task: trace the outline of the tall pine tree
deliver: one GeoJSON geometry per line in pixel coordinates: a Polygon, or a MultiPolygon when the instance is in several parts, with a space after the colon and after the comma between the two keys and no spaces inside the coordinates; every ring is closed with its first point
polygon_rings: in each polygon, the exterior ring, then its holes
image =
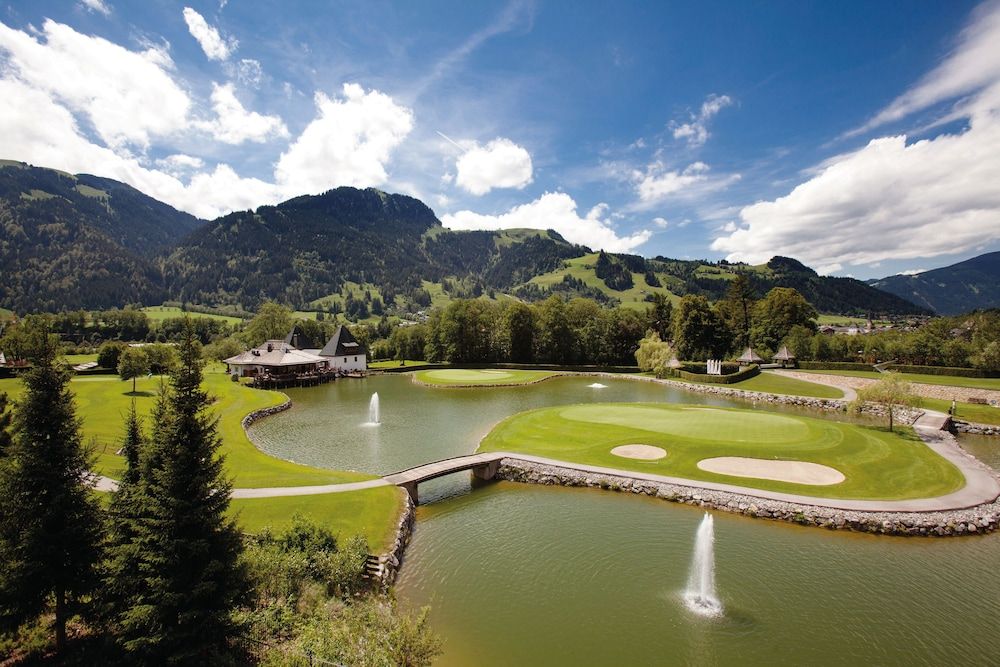
{"type": "Polygon", "coordinates": [[[57,361],[58,342],[42,324],[30,330],[33,368],[22,376],[26,389],[13,414],[14,435],[0,463],[0,561],[5,565],[0,571],[0,624],[10,629],[53,610],[57,651],[65,647],[67,620],[78,611],[81,598],[92,591],[97,579],[96,565],[102,538],[102,519],[97,501],[91,491],[92,479],[87,472],[89,461],[83,442],[66,371],[57,361]]]}
{"type": "Polygon", "coordinates": [[[235,630],[230,613],[246,593],[246,577],[238,562],[242,541],[234,522],[226,517],[232,483],[224,477],[216,417],[208,413],[208,396],[202,388],[200,348],[189,320],[178,348],[181,363],[172,376],[171,386],[155,416],[151,441],[140,448],[137,479],[132,497],[134,516],[135,573],[124,571],[121,582],[128,592],[128,604],[117,617],[123,646],[137,661],[152,664],[208,664],[224,651],[235,630]]]}
{"type": "Polygon", "coordinates": [[[8,398],[6,393],[0,393],[0,460],[4,457],[7,450],[11,442],[11,432],[12,414],[8,409],[9,403],[8,398]]]}

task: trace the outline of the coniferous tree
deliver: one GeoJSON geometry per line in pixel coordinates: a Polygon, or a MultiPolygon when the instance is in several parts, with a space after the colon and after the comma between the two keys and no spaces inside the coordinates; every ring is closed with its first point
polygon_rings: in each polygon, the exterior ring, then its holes
{"type": "Polygon", "coordinates": [[[96,565],[99,559],[102,528],[100,508],[91,491],[92,477],[87,473],[89,461],[84,447],[66,370],[56,362],[58,342],[43,325],[30,331],[33,368],[22,376],[26,389],[13,414],[14,435],[0,463],[0,559],[4,566],[0,573],[0,625],[12,629],[50,610],[54,611],[54,627],[57,652],[65,648],[67,620],[81,609],[80,600],[92,591],[97,579],[96,565]]]}
{"type": "Polygon", "coordinates": [[[207,412],[208,396],[201,386],[202,378],[200,347],[189,323],[178,347],[180,362],[173,374],[170,388],[156,413],[151,441],[141,448],[138,460],[139,472],[134,491],[137,564],[135,580],[129,583],[129,605],[118,614],[122,645],[137,661],[159,664],[209,664],[224,652],[235,627],[230,614],[247,590],[245,575],[238,560],[242,545],[235,523],[226,516],[232,483],[224,477],[216,417],[207,412]]]}
{"type": "Polygon", "coordinates": [[[6,393],[0,393],[0,459],[3,458],[11,443],[11,434],[12,414],[8,409],[9,401],[6,393]]]}

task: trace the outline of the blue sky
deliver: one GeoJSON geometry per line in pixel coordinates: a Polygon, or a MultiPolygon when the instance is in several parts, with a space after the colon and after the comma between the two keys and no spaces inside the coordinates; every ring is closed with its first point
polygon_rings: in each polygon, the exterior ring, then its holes
{"type": "Polygon", "coordinates": [[[0,157],[119,179],[204,218],[346,184],[417,195],[455,229],[525,227],[554,228],[573,242],[651,256],[765,261],[775,253],[793,256],[825,273],[866,278],[943,266],[1000,246],[1000,2],[658,2],[654,3],[504,2],[339,3],[335,2],[126,2],[119,0],[0,2],[0,157]]]}

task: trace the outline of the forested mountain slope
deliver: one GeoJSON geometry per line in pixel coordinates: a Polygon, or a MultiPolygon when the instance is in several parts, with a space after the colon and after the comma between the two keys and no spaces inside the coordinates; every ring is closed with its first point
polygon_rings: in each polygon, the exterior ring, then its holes
{"type": "Polygon", "coordinates": [[[952,265],[910,276],[896,275],[869,282],[872,286],[911,301],[943,315],[954,315],[974,310],[1000,307],[1000,252],[992,252],[952,265]]]}

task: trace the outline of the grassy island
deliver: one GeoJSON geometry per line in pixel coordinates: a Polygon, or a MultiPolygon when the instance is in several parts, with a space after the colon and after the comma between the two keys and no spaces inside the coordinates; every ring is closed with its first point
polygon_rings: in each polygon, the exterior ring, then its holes
{"type": "Polygon", "coordinates": [[[417,382],[431,386],[450,387],[508,386],[529,384],[542,381],[558,374],[554,372],[546,371],[501,369],[436,369],[416,372],[414,377],[417,382]]]}
{"type": "Polygon", "coordinates": [[[960,489],[966,481],[958,469],[921,442],[911,429],[898,434],[870,427],[799,416],[748,410],[662,404],[588,404],[547,408],[519,413],[499,423],[481,442],[480,451],[505,451],[536,455],[570,462],[745,486],[773,491],[832,498],[896,500],[940,496],[960,489]],[[839,484],[818,486],[709,472],[698,467],[698,462],[715,457],[736,457],[806,462],[834,468],[847,478],[839,484]],[[610,453],[616,447],[639,444],[662,448],[667,456],[656,460],[630,460],[610,453]]]}

